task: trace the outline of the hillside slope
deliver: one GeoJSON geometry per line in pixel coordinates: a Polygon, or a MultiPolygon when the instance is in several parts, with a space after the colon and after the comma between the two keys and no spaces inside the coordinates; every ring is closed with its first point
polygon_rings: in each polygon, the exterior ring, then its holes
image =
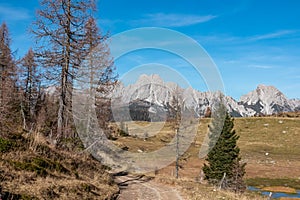
{"type": "Polygon", "coordinates": [[[87,153],[73,152],[62,150],[58,150],[41,141],[38,142],[16,135],[9,139],[0,138],[0,153],[1,157],[0,164],[0,193],[3,199],[104,199],[115,199],[119,190],[117,186],[113,181],[112,177],[105,171],[105,167],[91,157],[87,153]]]}

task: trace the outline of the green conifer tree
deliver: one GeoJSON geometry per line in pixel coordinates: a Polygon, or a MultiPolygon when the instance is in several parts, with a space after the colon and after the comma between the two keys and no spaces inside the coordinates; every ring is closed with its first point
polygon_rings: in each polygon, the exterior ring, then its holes
{"type": "MultiPolygon", "coordinates": [[[[226,111],[225,113],[225,119],[221,130],[218,122],[218,118],[213,119],[212,123],[209,127],[209,136],[210,140],[209,144],[210,150],[208,153],[206,160],[207,161],[202,168],[206,179],[210,183],[218,186],[223,189],[228,189],[232,190],[236,192],[243,192],[245,189],[245,184],[243,181],[243,177],[245,173],[245,164],[240,164],[241,158],[239,154],[241,149],[237,146],[237,142],[239,138],[234,129],[234,121],[226,111]]],[[[221,112],[225,111],[225,106],[222,105],[218,111],[221,112]]]]}

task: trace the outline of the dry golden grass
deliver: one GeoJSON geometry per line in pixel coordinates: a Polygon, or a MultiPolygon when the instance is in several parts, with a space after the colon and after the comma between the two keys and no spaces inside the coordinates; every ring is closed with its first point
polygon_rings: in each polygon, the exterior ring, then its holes
{"type": "Polygon", "coordinates": [[[193,181],[189,180],[191,179],[181,178],[177,179],[163,176],[158,176],[154,179],[160,183],[171,185],[176,188],[180,191],[183,198],[183,199],[194,200],[210,200],[215,199],[236,200],[265,200],[265,198],[258,194],[253,192],[246,192],[243,194],[236,194],[232,192],[228,191],[220,190],[217,188],[201,183],[203,184],[193,181]]]}
{"type": "Polygon", "coordinates": [[[55,149],[45,144],[41,138],[34,141],[34,146],[30,141],[22,140],[22,146],[14,148],[9,152],[1,153],[0,166],[0,185],[2,188],[2,192],[15,197],[18,195],[20,199],[96,199],[110,199],[118,193],[119,189],[109,174],[105,172],[105,168],[97,161],[86,154],[78,152],[69,152],[55,149]]]}
{"type": "MultiPolygon", "coordinates": [[[[296,178],[300,177],[300,140],[297,138],[300,138],[300,118],[289,118],[254,117],[250,118],[235,118],[235,130],[240,137],[238,144],[241,150],[243,161],[247,162],[246,170],[247,172],[247,178],[261,177],[268,178],[296,178]]],[[[194,178],[198,175],[203,164],[203,159],[198,159],[199,150],[202,144],[204,138],[207,133],[210,119],[200,119],[198,132],[194,141],[186,153],[182,156],[180,161],[183,168],[180,172],[182,176],[187,177],[194,178]]],[[[145,152],[156,150],[167,144],[174,136],[174,131],[172,131],[172,124],[166,123],[161,130],[155,136],[148,138],[145,142],[142,138],[124,137],[119,138],[116,142],[119,146],[127,146],[131,152],[136,152],[139,148],[145,152]]],[[[140,126],[149,125],[148,122],[133,122],[128,123],[129,131],[133,135],[135,130],[132,123],[136,123],[140,126]]],[[[170,175],[171,171],[162,169],[165,171],[170,175]]],[[[155,122],[152,124],[159,123],[161,122],[155,122]]]]}
{"type": "Polygon", "coordinates": [[[254,178],[252,177],[277,178],[300,178],[300,140],[297,138],[300,138],[300,118],[267,118],[241,118],[235,120],[235,128],[240,137],[238,144],[240,146],[243,159],[248,163],[246,168],[247,172],[247,177],[254,178]]]}
{"type": "MultiPolygon", "coordinates": [[[[295,178],[295,174],[300,177],[300,140],[297,139],[300,137],[300,118],[288,118],[254,117],[252,118],[235,118],[235,129],[240,138],[238,142],[243,160],[248,163],[246,167],[247,173],[247,177],[251,178],[256,177],[281,178],[295,178]]],[[[142,138],[124,137],[119,138],[115,143],[120,146],[127,146],[129,151],[136,152],[140,149],[146,152],[157,150],[168,143],[174,136],[174,131],[172,131],[172,124],[166,123],[158,133],[154,136],[144,140],[142,138]]],[[[183,175],[187,174],[190,178],[196,177],[203,163],[203,159],[198,159],[198,154],[204,138],[207,133],[210,119],[200,119],[198,132],[194,141],[186,153],[181,158],[181,163],[184,168],[180,171],[183,175]],[[186,168],[188,172],[184,173],[186,168]]],[[[145,125],[149,126],[149,122],[132,122],[127,124],[131,133],[137,134],[137,129],[132,127],[138,126],[142,127],[145,125]]],[[[140,135],[144,129],[140,129],[140,135]]],[[[154,122],[153,124],[159,123],[161,122],[154,122]]],[[[147,131],[151,132],[151,129],[147,131]]]]}
{"type": "MultiPolygon", "coordinates": [[[[246,179],[251,179],[262,178],[266,179],[267,184],[259,185],[263,186],[282,184],[282,182],[276,182],[275,178],[288,179],[295,180],[300,178],[300,118],[270,117],[252,117],[250,118],[236,118],[234,122],[236,131],[240,138],[238,144],[241,150],[242,161],[247,162],[246,171],[246,179]]],[[[199,159],[198,154],[204,138],[208,131],[208,125],[211,119],[201,119],[199,125],[198,132],[193,142],[186,153],[180,159],[179,164],[182,166],[179,171],[179,177],[192,183],[199,177],[201,169],[203,165],[204,159],[199,159]]],[[[128,147],[130,151],[136,152],[139,148],[146,152],[155,150],[164,146],[174,137],[174,131],[172,131],[172,124],[166,123],[161,130],[154,136],[149,138],[145,141],[141,138],[125,137],[127,138],[120,138],[116,141],[119,145],[128,147]]],[[[174,172],[175,166],[174,163],[158,171],[158,176],[169,177],[174,177],[174,172]]],[[[131,123],[137,123],[140,127],[149,126],[149,123],[139,122],[132,122],[127,125],[134,135],[134,129],[131,123]]],[[[198,186],[193,186],[201,197],[201,190],[205,191],[206,186],[200,185],[198,186]],[[200,187],[199,190],[195,188],[200,187]]],[[[187,192],[194,191],[191,189],[187,189],[187,192]]],[[[214,199],[212,196],[206,198],[214,199]]],[[[291,187],[294,185],[287,184],[291,187]]],[[[216,195],[215,191],[212,195],[216,195]]]]}
{"type": "MultiPolygon", "coordinates": [[[[28,145],[24,147],[1,155],[0,166],[0,178],[2,189],[6,191],[24,195],[27,197],[35,197],[41,199],[59,198],[60,199],[109,199],[118,192],[118,188],[100,163],[87,155],[56,150],[47,144],[47,141],[38,134],[33,140],[27,141],[28,145]],[[42,158],[48,160],[52,163],[58,163],[66,169],[64,172],[56,169],[45,169],[44,175],[40,175],[34,170],[23,170],[14,166],[16,162],[23,163],[30,162],[36,158],[42,158]]],[[[257,178],[263,178],[273,180],[277,178],[296,180],[300,177],[300,118],[281,118],[263,117],[254,118],[235,118],[235,130],[240,137],[238,144],[241,149],[241,153],[243,161],[247,162],[246,171],[246,178],[254,180],[254,183],[257,178]]],[[[219,191],[205,184],[201,184],[196,181],[199,177],[204,160],[198,158],[199,150],[207,133],[210,119],[201,119],[199,125],[198,131],[194,141],[184,155],[180,158],[179,163],[181,167],[179,171],[179,175],[180,179],[176,180],[174,177],[174,163],[162,169],[158,170],[155,180],[159,182],[177,187],[182,191],[184,199],[194,200],[199,199],[224,199],[233,200],[237,199],[246,200],[255,199],[259,200],[263,198],[253,192],[248,192],[242,196],[226,191],[219,191]]],[[[153,123],[143,122],[132,122],[127,124],[131,137],[120,137],[114,142],[121,147],[129,147],[128,151],[136,152],[141,149],[144,153],[156,150],[164,146],[174,138],[173,124],[157,122],[153,123]],[[150,137],[145,140],[143,138],[146,132],[150,137]]],[[[273,186],[282,186],[275,183],[269,184],[264,183],[260,187],[273,186]]],[[[289,184],[288,187],[294,187],[289,184]]],[[[295,181],[292,183],[299,183],[295,181]]]]}

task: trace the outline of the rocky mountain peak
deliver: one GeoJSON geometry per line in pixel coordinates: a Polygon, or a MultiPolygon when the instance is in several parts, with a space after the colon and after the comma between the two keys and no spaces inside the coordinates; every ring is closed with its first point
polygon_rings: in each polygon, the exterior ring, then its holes
{"type": "Polygon", "coordinates": [[[190,87],[186,88],[182,88],[173,82],[165,82],[159,75],[155,74],[148,75],[145,74],[141,75],[136,83],[122,87],[117,91],[124,100],[124,102],[134,102],[134,100],[144,101],[158,106],[162,109],[166,109],[172,101],[173,97],[179,93],[182,97],[184,108],[191,110],[198,116],[203,116],[208,107],[213,108],[215,104],[219,102],[221,95],[229,112],[235,117],[243,116],[266,115],[282,112],[288,112],[300,109],[300,100],[289,100],[283,93],[273,86],[262,85],[258,85],[257,88],[247,94],[242,96],[239,101],[237,101],[231,97],[225,96],[219,91],[213,92],[209,91],[205,92],[200,92],[190,87]]]}

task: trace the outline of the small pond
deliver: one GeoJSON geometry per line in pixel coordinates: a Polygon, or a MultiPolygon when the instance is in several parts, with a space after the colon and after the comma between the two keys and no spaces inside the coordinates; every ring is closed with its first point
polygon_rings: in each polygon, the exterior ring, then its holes
{"type": "MultiPolygon", "coordinates": [[[[277,198],[285,197],[294,198],[300,198],[300,192],[298,189],[297,193],[292,194],[288,193],[278,192],[272,192],[272,198],[276,199],[277,198]]],[[[266,196],[269,196],[270,192],[261,190],[260,188],[252,187],[254,186],[250,186],[249,185],[248,190],[253,191],[255,191],[262,192],[260,193],[266,196]]]]}

